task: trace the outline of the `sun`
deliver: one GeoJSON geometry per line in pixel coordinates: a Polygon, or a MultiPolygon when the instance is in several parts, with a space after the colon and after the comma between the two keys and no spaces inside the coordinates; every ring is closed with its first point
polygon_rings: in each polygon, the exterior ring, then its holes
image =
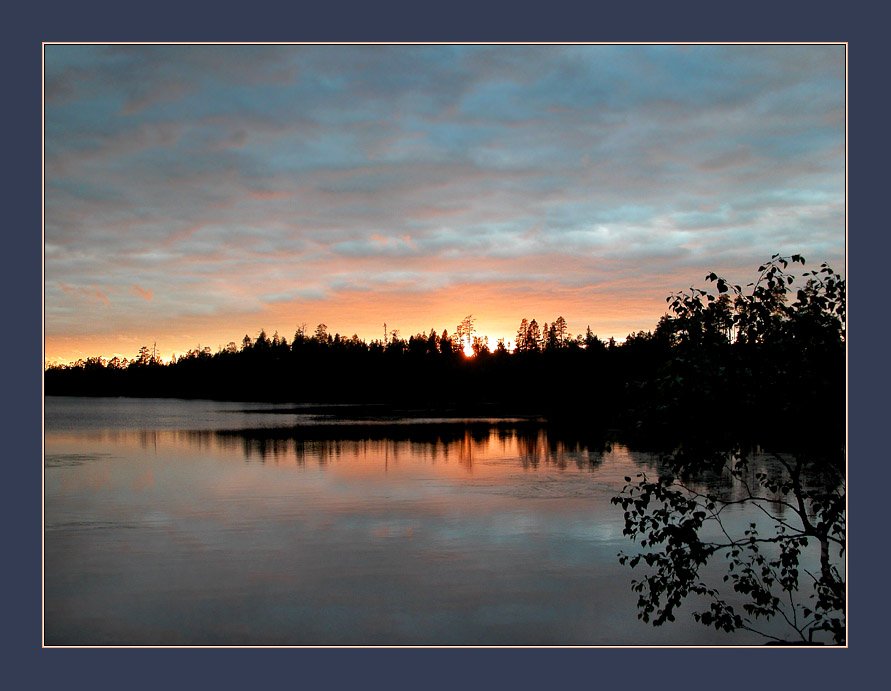
{"type": "Polygon", "coordinates": [[[471,344],[467,343],[468,344],[465,344],[463,348],[463,352],[466,357],[472,357],[474,356],[474,352],[473,348],[471,344]]]}

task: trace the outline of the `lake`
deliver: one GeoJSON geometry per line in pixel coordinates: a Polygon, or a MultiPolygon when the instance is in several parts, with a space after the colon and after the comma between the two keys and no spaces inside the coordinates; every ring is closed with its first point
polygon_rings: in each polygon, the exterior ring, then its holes
{"type": "MultiPolygon", "coordinates": [[[[181,400],[47,397],[45,403],[44,518],[44,625],[46,645],[702,645],[761,644],[762,638],[743,632],[728,635],[694,623],[686,606],[675,623],[659,628],[638,621],[631,579],[640,573],[618,564],[617,553],[632,546],[622,534],[622,511],[608,501],[622,489],[624,476],[653,469],[654,457],[614,443],[611,447],[554,437],[544,428],[525,421],[402,419],[379,421],[321,417],[285,406],[181,400]]],[[[750,518],[742,511],[732,520],[743,523],[750,518]]]]}

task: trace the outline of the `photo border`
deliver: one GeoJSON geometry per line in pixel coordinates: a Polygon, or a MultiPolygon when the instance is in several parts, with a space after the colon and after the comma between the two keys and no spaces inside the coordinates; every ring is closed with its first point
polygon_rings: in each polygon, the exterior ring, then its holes
{"type": "MultiPolygon", "coordinates": [[[[854,515],[853,587],[850,594],[851,634],[847,652],[810,650],[803,661],[798,650],[613,648],[609,649],[358,649],[203,650],[41,649],[41,620],[30,594],[41,586],[33,571],[42,554],[29,518],[36,512],[36,446],[42,438],[42,392],[30,364],[34,355],[30,334],[40,332],[42,351],[43,287],[32,293],[36,261],[43,261],[33,237],[42,163],[36,158],[36,101],[41,95],[33,63],[44,41],[86,37],[117,38],[117,34],[151,34],[173,40],[191,39],[256,34],[250,22],[230,13],[226,25],[212,18],[199,30],[204,14],[178,7],[176,14],[164,16],[161,4],[150,9],[161,16],[144,22],[145,6],[134,6],[127,18],[86,16],[72,8],[52,22],[33,20],[24,36],[7,42],[9,136],[12,215],[7,221],[6,281],[13,333],[6,358],[8,393],[17,397],[9,408],[11,449],[5,460],[12,470],[6,509],[14,568],[7,567],[12,586],[6,648],[18,672],[27,673],[38,689],[86,678],[93,687],[221,686],[228,688],[271,684],[392,686],[401,682],[426,689],[460,686],[541,686],[567,683],[676,686],[717,681],[724,688],[748,688],[763,681],[772,687],[788,681],[827,689],[853,673],[884,678],[872,649],[881,640],[876,613],[880,571],[873,554],[888,541],[878,530],[877,511],[861,508],[854,515]],[[120,28],[126,19],[138,23],[138,28],[120,28]],[[842,654],[845,660],[814,656],[842,654]],[[171,28],[171,15],[183,24],[171,28]]],[[[848,216],[849,230],[845,276],[854,264],[854,344],[849,346],[849,484],[859,508],[883,505],[874,473],[868,481],[865,468],[884,460],[877,452],[877,432],[887,425],[886,375],[884,338],[866,338],[868,311],[883,324],[877,276],[889,242],[876,208],[887,188],[887,162],[880,154],[879,117],[885,118],[885,54],[879,52],[878,37],[871,37],[868,15],[852,27],[851,17],[803,17],[792,9],[778,19],[775,3],[768,14],[758,14],[757,7],[746,6],[749,21],[734,21],[733,31],[753,36],[779,33],[799,39],[811,36],[848,39],[849,62],[857,67],[849,72],[849,127],[856,192],[848,216]]],[[[361,11],[339,25],[306,26],[313,12],[304,13],[295,41],[311,33],[345,41],[363,35],[450,33],[452,39],[481,34],[565,37],[587,31],[576,28],[581,21],[590,21],[590,34],[606,34],[601,22],[617,15],[590,7],[583,18],[562,16],[563,28],[550,19],[505,20],[506,28],[465,27],[444,20],[431,32],[404,23],[383,27],[385,16],[361,11]]],[[[670,22],[660,12],[639,26],[615,33],[707,36],[713,29],[694,20],[690,31],[680,15],[670,22]]],[[[456,6],[437,6],[439,12],[456,12],[456,6]]]]}

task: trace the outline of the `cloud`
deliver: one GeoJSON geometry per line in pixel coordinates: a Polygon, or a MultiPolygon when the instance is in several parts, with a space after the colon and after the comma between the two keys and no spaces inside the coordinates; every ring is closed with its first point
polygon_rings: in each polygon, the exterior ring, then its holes
{"type": "Polygon", "coordinates": [[[147,290],[142,288],[138,285],[134,284],[132,287],[135,292],[147,301],[151,301],[153,298],[153,291],[150,289],[147,290]]]}
{"type": "Polygon", "coordinates": [[[110,299],[104,293],[94,286],[93,287],[77,286],[71,286],[57,281],[57,283],[64,293],[81,297],[94,302],[99,302],[105,305],[110,305],[110,299]]]}

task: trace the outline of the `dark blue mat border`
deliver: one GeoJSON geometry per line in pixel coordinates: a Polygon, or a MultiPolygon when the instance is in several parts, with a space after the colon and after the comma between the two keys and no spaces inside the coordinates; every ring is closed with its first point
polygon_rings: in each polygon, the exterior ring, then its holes
{"type": "Polygon", "coordinates": [[[82,681],[99,688],[183,688],[195,684],[228,688],[280,684],[333,688],[415,686],[426,688],[584,684],[676,687],[718,682],[724,689],[793,682],[830,687],[850,675],[870,677],[882,658],[874,650],[881,639],[877,611],[883,592],[878,589],[877,551],[888,541],[878,532],[882,460],[877,437],[887,423],[887,347],[883,345],[886,308],[878,282],[886,263],[887,223],[878,208],[886,196],[887,162],[882,156],[886,56],[873,29],[879,18],[811,4],[783,9],[777,3],[724,6],[702,3],[703,12],[681,12],[677,5],[662,4],[655,11],[636,5],[624,13],[598,5],[472,6],[465,10],[456,4],[404,5],[390,12],[370,2],[353,9],[339,4],[327,19],[304,3],[264,9],[261,4],[199,7],[108,3],[106,10],[69,4],[59,12],[45,2],[27,14],[9,17],[4,53],[7,186],[6,250],[3,277],[9,330],[4,351],[8,451],[4,459],[9,472],[3,504],[7,528],[5,651],[14,677],[29,679],[28,687],[45,688],[82,681]],[[358,650],[41,650],[40,450],[42,397],[37,359],[42,350],[40,191],[40,42],[46,40],[517,40],[698,40],[849,40],[850,148],[848,277],[852,290],[850,375],[851,605],[849,650],[582,649],[358,650]]]}

